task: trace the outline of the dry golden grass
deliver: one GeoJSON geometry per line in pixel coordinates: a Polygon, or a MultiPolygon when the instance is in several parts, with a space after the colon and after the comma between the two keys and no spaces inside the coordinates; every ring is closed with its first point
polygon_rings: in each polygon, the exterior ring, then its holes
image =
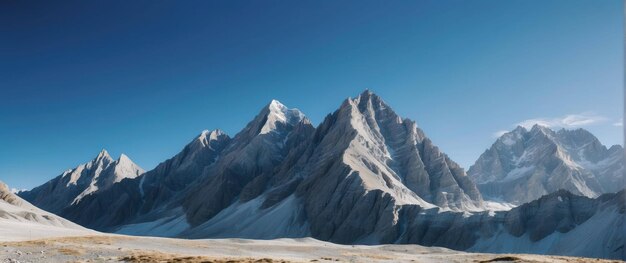
{"type": "Polygon", "coordinates": [[[82,249],[65,247],[64,247],[56,249],[59,253],[70,256],[79,256],[84,254],[86,252],[82,249]]]}
{"type": "Polygon", "coordinates": [[[86,236],[65,237],[49,238],[25,241],[0,242],[0,246],[9,247],[39,246],[48,246],[60,243],[92,244],[103,245],[110,245],[118,240],[131,239],[135,237],[118,236],[96,235],[86,236]]]}

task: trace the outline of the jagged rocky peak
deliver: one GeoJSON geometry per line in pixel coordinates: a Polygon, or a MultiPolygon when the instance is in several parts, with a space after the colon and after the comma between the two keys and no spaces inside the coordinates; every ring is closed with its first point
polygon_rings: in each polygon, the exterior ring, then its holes
{"type": "Polygon", "coordinates": [[[113,183],[117,183],[126,178],[134,178],[144,173],[145,170],[132,161],[128,156],[122,153],[119,158],[115,161],[114,172],[112,173],[113,177],[113,183]]]}
{"type": "Polygon", "coordinates": [[[112,160],[112,158],[106,149],[102,149],[98,154],[95,159],[96,160],[107,159],[112,160]]]}
{"type": "Polygon", "coordinates": [[[208,131],[210,130],[203,130],[201,133],[192,143],[194,146],[201,147],[210,147],[211,142],[222,141],[228,140],[229,136],[221,130],[219,129],[208,131]]]}
{"type": "Polygon", "coordinates": [[[307,125],[312,127],[309,121],[302,112],[297,109],[290,109],[275,99],[270,102],[270,103],[263,107],[253,120],[248,123],[245,128],[235,135],[233,139],[234,143],[229,148],[238,148],[245,147],[253,141],[260,141],[256,143],[265,143],[274,144],[278,147],[280,147],[294,128],[299,125],[307,125]]]}
{"type": "Polygon", "coordinates": [[[312,158],[319,164],[318,158],[323,160],[331,153],[340,153],[343,165],[347,165],[349,173],[344,175],[353,181],[352,177],[358,178],[358,182],[366,191],[380,190],[390,195],[396,204],[415,204],[425,207],[441,207],[462,210],[480,207],[482,201],[480,194],[461,168],[437,148],[424,134],[413,121],[399,117],[381,98],[369,90],[365,90],[358,97],[345,99],[337,111],[331,115],[321,124],[315,137],[318,141],[317,151],[312,158]]]}
{"type": "Polygon", "coordinates": [[[67,185],[74,184],[72,185],[85,184],[92,178],[87,178],[90,177],[97,176],[111,164],[114,162],[113,158],[111,157],[106,149],[102,149],[95,158],[88,162],[80,165],[75,168],[65,171],[62,175],[63,178],[69,178],[67,185]],[[88,172],[84,173],[85,169],[88,172]],[[91,170],[94,171],[89,174],[91,170]]]}
{"type": "Polygon", "coordinates": [[[517,126],[516,128],[509,132],[505,133],[496,140],[496,143],[502,144],[509,147],[515,145],[516,143],[523,142],[524,139],[528,131],[527,129],[521,126],[517,126]]]}
{"type": "Polygon", "coordinates": [[[262,112],[258,115],[263,117],[264,121],[263,125],[260,130],[259,134],[266,134],[272,132],[276,132],[279,128],[278,126],[282,125],[293,126],[299,123],[305,118],[304,114],[297,109],[290,109],[281,103],[277,100],[273,100],[261,111],[262,112]]]}

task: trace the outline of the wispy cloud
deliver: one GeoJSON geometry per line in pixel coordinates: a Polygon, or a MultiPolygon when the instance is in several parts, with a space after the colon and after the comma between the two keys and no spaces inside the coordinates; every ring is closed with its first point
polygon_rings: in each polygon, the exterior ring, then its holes
{"type": "Polygon", "coordinates": [[[614,123],[613,122],[613,126],[622,127],[623,125],[623,119],[620,119],[620,120],[614,123]]]}
{"type": "Polygon", "coordinates": [[[492,134],[494,138],[498,138],[502,136],[503,135],[509,131],[505,130],[501,130],[496,132],[495,132],[492,134]]]}
{"type": "Polygon", "coordinates": [[[23,189],[11,188],[11,192],[15,194],[16,194],[22,191],[26,191],[26,189],[23,189]]]}
{"type": "MultiPolygon", "coordinates": [[[[521,126],[527,129],[531,129],[535,124],[555,129],[560,128],[564,128],[569,129],[576,128],[598,124],[605,122],[609,119],[606,117],[589,112],[583,112],[585,113],[573,114],[569,114],[561,117],[551,118],[545,118],[545,117],[529,119],[517,123],[513,126],[521,126]]],[[[492,133],[493,137],[497,138],[509,131],[503,130],[492,133]]],[[[613,124],[615,126],[622,126],[622,120],[613,124]]]]}
{"type": "Polygon", "coordinates": [[[604,122],[608,119],[602,116],[591,113],[582,113],[578,114],[571,114],[556,118],[537,118],[525,120],[516,124],[528,129],[536,124],[547,127],[552,128],[575,128],[592,125],[604,122]]]}

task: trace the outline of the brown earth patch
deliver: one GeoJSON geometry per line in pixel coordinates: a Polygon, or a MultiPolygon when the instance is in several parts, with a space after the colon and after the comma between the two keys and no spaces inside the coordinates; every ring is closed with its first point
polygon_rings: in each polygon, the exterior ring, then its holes
{"type": "Polygon", "coordinates": [[[57,251],[62,254],[72,256],[79,256],[84,254],[85,252],[84,250],[75,248],[70,248],[64,247],[62,248],[58,248],[57,251]]]}

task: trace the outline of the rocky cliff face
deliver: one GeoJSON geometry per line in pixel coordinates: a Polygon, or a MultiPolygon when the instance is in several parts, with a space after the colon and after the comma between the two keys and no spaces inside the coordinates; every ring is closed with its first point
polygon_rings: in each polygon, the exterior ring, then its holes
{"type": "MultiPolygon", "coordinates": [[[[210,236],[261,238],[310,236],[339,243],[380,243],[393,242],[402,230],[398,220],[398,212],[404,206],[413,206],[421,208],[440,208],[451,211],[479,210],[482,202],[479,192],[460,167],[439,150],[411,120],[403,120],[375,94],[367,91],[356,98],[347,100],[315,130],[311,127],[293,124],[295,128],[277,134],[298,134],[298,141],[291,146],[267,155],[277,157],[278,162],[267,162],[268,168],[246,173],[251,179],[233,175],[226,170],[243,166],[225,162],[223,168],[218,165],[205,182],[189,197],[210,207],[207,213],[196,213],[193,205],[185,206],[192,227],[179,236],[198,238],[210,236]],[[213,189],[235,189],[234,194],[223,200],[224,195],[216,196],[211,193],[219,192],[213,189]],[[225,179],[236,178],[241,187],[225,179]]],[[[246,134],[253,127],[261,127],[254,120],[241,134],[246,134]]],[[[246,158],[239,158],[238,162],[245,162],[246,158]]],[[[236,144],[249,146],[250,142],[236,144]]]]}
{"type": "Polygon", "coordinates": [[[603,193],[614,192],[623,189],[624,167],[623,147],[617,145],[608,149],[604,146],[591,134],[583,129],[573,130],[562,130],[555,132],[545,127],[535,125],[530,131],[520,126],[501,137],[486,151],[480,157],[467,173],[474,180],[485,197],[492,199],[502,200],[519,204],[534,200],[544,195],[563,189],[567,190],[573,193],[590,197],[596,197],[603,193]]]}
{"type": "Polygon", "coordinates": [[[307,163],[299,170],[292,171],[293,174],[302,176],[302,183],[297,187],[296,196],[302,199],[313,237],[341,243],[363,242],[367,243],[390,242],[396,238],[399,229],[398,212],[404,205],[413,205],[425,208],[439,207],[458,211],[475,209],[481,206],[481,197],[473,183],[466,177],[464,171],[437,148],[412,121],[402,119],[376,95],[366,91],[356,98],[346,100],[338,110],[327,118],[318,128],[308,147],[307,154],[301,157],[301,163],[307,163]]]}

